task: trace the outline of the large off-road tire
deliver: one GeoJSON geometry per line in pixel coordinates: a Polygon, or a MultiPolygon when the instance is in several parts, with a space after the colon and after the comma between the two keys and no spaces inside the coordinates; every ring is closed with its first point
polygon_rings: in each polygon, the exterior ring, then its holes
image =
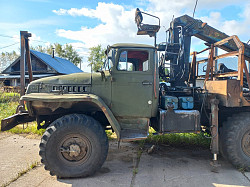
{"type": "Polygon", "coordinates": [[[85,177],[93,174],[99,169],[100,169],[106,159],[108,151],[108,139],[103,127],[95,120],[91,117],[81,114],[69,114],[71,115],[66,115],[54,121],[46,130],[46,131],[42,137],[40,145],[40,151],[39,153],[42,159],[41,162],[44,163],[46,170],[49,170],[51,175],[55,175],[61,178],[80,177],[85,177]]]}
{"type": "Polygon", "coordinates": [[[233,116],[228,118],[228,119],[223,125],[223,137],[222,141],[224,153],[226,157],[232,164],[238,168],[245,169],[246,171],[250,171],[250,112],[245,112],[247,113],[242,113],[234,115],[233,116]]]}
{"type": "Polygon", "coordinates": [[[220,127],[219,132],[219,146],[220,154],[224,159],[228,160],[228,158],[226,152],[226,148],[225,144],[226,145],[225,135],[226,131],[225,133],[226,128],[220,127]]]}

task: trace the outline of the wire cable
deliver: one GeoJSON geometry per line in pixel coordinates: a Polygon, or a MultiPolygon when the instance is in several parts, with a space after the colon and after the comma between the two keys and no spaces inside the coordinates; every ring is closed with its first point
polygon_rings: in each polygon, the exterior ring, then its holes
{"type": "Polygon", "coordinates": [[[196,0],[196,1],[193,13],[193,19],[194,17],[194,16],[196,9],[198,1],[199,0],[196,0]]]}
{"type": "MultiPolygon", "coordinates": [[[[10,36],[8,35],[0,34],[0,37],[4,37],[9,38],[17,39],[17,37],[10,36]]],[[[40,40],[36,40],[32,39],[30,40],[33,41],[45,43],[50,43],[45,41],[40,40]]]]}
{"type": "Polygon", "coordinates": [[[6,46],[0,48],[1,49],[2,49],[15,45],[20,43],[21,42],[16,42],[16,43],[6,46]]]}
{"type": "MultiPolygon", "coordinates": [[[[30,41],[35,42],[39,42],[47,44],[51,42],[46,41],[31,39],[30,40],[30,41]]],[[[17,39],[17,37],[15,37],[3,34],[0,34],[0,37],[4,37],[9,38],[17,39]]],[[[75,48],[82,49],[87,47],[73,47],[75,48]]],[[[8,47],[10,46],[5,46],[8,47]]],[[[20,43],[19,41],[18,43],[20,43]]],[[[12,45],[14,45],[13,43],[12,45]]],[[[5,48],[4,46],[3,48],[5,48]]],[[[1,47],[0,49],[2,49],[1,47]]]]}
{"type": "Polygon", "coordinates": [[[40,40],[36,40],[30,39],[30,41],[32,41],[44,43],[50,43],[45,41],[40,40]]]}
{"type": "Polygon", "coordinates": [[[0,34],[1,37],[13,38],[17,38],[15,37],[2,34],[0,34]]]}

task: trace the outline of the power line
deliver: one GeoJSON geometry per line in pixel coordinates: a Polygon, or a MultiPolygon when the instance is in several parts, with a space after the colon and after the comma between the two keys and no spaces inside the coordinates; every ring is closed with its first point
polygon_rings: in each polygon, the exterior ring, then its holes
{"type": "MultiPolygon", "coordinates": [[[[30,39],[30,41],[35,42],[45,43],[46,44],[51,42],[39,40],[30,39]]],[[[15,37],[3,34],[0,34],[0,37],[4,37],[9,38],[17,39],[17,37],[15,37]]],[[[0,49],[6,48],[19,43],[21,42],[18,42],[7,46],[5,46],[1,48],[0,49]]],[[[72,46],[73,48],[82,49],[87,48],[85,47],[80,47],[72,46]]]]}
{"type": "Polygon", "coordinates": [[[1,49],[2,49],[15,45],[20,43],[21,42],[16,42],[16,43],[6,46],[0,48],[1,49]]]}
{"type": "Polygon", "coordinates": [[[0,34],[1,37],[14,38],[16,39],[16,37],[6,35],[0,34]]]}
{"type": "Polygon", "coordinates": [[[45,43],[51,43],[49,42],[38,40],[32,40],[32,39],[29,41],[33,41],[45,43]]]}
{"type": "MultiPolygon", "coordinates": [[[[10,36],[2,34],[0,34],[1,38],[2,37],[10,38],[17,39],[17,37],[10,36]]],[[[31,39],[31,41],[41,42],[44,43],[48,43],[48,42],[40,40],[35,40],[31,39]]]]}
{"type": "Polygon", "coordinates": [[[194,16],[196,9],[198,1],[199,0],[196,0],[196,1],[193,13],[193,19],[194,17],[194,16]]]}

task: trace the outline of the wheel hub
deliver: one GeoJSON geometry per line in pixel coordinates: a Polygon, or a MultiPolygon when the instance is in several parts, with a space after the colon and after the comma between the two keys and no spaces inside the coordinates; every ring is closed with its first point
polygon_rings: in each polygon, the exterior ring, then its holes
{"type": "Polygon", "coordinates": [[[62,155],[65,160],[72,162],[77,162],[86,160],[91,151],[91,146],[88,140],[82,137],[78,136],[69,136],[71,137],[66,137],[62,143],[60,149],[62,155]]]}
{"type": "Polygon", "coordinates": [[[72,157],[76,157],[80,154],[81,150],[79,145],[75,144],[71,144],[73,145],[70,145],[69,150],[69,156],[72,157]]]}
{"type": "Polygon", "coordinates": [[[249,131],[245,133],[242,139],[242,148],[244,153],[249,157],[250,157],[250,131],[249,131]]]}

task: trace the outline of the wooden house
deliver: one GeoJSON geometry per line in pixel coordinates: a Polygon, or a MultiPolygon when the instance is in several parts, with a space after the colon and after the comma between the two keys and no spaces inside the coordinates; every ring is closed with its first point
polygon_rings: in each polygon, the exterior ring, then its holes
{"type": "MultiPolygon", "coordinates": [[[[53,57],[47,54],[32,50],[30,50],[31,62],[32,65],[33,79],[34,80],[45,77],[75,73],[83,72],[78,67],[68,60],[61,58],[57,57],[53,57]]],[[[0,82],[2,82],[4,86],[20,86],[20,57],[19,57],[10,65],[5,69],[3,70],[1,75],[0,76],[0,82]]],[[[27,64],[25,64],[25,78],[26,86],[29,81],[27,64]]]]}

